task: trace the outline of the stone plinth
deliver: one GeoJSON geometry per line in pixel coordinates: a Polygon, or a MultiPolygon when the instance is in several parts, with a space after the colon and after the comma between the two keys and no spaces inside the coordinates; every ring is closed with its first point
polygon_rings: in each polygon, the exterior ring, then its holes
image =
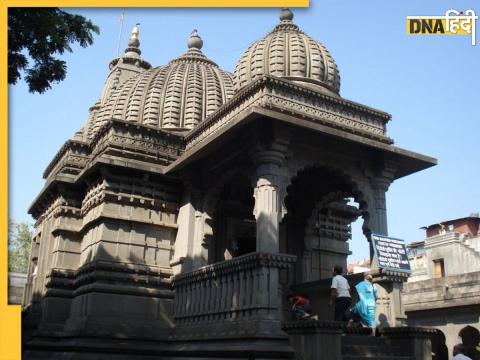
{"type": "Polygon", "coordinates": [[[414,357],[414,359],[431,360],[432,358],[431,337],[435,335],[436,330],[431,328],[413,327],[393,327],[389,328],[381,328],[377,330],[381,337],[387,338],[392,346],[397,346],[401,348],[405,355],[414,357]]]}
{"type": "Polygon", "coordinates": [[[341,335],[345,326],[341,322],[329,321],[318,321],[308,320],[306,321],[294,321],[285,323],[283,330],[289,334],[291,346],[295,349],[295,360],[301,360],[320,359],[322,354],[328,354],[328,359],[333,360],[342,360],[341,347],[341,335]]]}

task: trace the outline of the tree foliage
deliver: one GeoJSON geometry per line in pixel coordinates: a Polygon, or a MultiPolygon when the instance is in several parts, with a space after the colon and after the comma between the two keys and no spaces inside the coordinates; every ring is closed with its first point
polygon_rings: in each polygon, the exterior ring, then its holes
{"type": "Polygon", "coordinates": [[[32,227],[27,223],[16,223],[10,220],[9,223],[9,242],[8,249],[9,253],[8,262],[8,268],[9,272],[27,273],[28,267],[32,236],[32,227]]]}
{"type": "Polygon", "coordinates": [[[42,93],[51,88],[51,83],[64,80],[67,68],[66,62],[55,57],[56,54],[62,55],[65,51],[72,52],[71,44],[77,43],[84,48],[93,43],[93,33],[99,34],[99,28],[90,21],[79,15],[70,14],[57,8],[9,8],[8,13],[8,84],[16,84],[22,76],[22,71],[26,72],[24,77],[29,87],[29,91],[42,93]]]}

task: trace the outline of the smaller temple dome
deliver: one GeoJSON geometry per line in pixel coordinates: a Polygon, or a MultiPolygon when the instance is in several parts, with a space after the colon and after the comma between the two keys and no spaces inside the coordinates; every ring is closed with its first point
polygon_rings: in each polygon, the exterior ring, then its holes
{"type": "Polygon", "coordinates": [[[234,75],[234,86],[237,91],[262,75],[273,75],[320,88],[327,89],[335,94],[339,94],[340,86],[340,75],[336,64],[327,49],[320,43],[314,40],[300,30],[298,26],[293,23],[293,12],[289,9],[283,8],[280,13],[280,23],[266,36],[249,47],[241,58],[236,67],[234,75]]]}
{"type": "Polygon", "coordinates": [[[90,138],[105,123],[110,119],[114,118],[154,127],[179,131],[191,129],[231,98],[234,94],[232,75],[221,69],[211,60],[206,57],[202,52],[203,41],[195,29],[187,41],[188,51],[181,56],[172,60],[166,65],[147,70],[134,77],[130,78],[113,91],[97,111],[95,118],[88,131],[90,138]]]}

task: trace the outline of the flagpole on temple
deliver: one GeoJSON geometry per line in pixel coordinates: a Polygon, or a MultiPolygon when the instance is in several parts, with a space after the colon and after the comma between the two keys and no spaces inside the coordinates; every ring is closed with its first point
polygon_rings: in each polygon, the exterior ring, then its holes
{"type": "Polygon", "coordinates": [[[123,8],[122,14],[121,14],[119,19],[120,23],[120,28],[118,40],[117,49],[117,57],[119,57],[119,53],[121,40],[123,32],[124,19],[125,15],[125,8],[123,8]]]}

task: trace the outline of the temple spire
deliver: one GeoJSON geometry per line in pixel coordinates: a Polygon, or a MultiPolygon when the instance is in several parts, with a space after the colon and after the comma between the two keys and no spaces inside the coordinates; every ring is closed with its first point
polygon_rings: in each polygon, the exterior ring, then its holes
{"type": "Polygon", "coordinates": [[[128,46],[125,50],[125,53],[121,56],[117,57],[110,62],[109,66],[110,72],[107,79],[98,104],[102,105],[111,94],[113,90],[117,88],[128,79],[146,70],[151,68],[151,65],[145,60],[141,58],[141,54],[139,36],[140,33],[139,22],[132,29],[128,42],[128,46]]]}

